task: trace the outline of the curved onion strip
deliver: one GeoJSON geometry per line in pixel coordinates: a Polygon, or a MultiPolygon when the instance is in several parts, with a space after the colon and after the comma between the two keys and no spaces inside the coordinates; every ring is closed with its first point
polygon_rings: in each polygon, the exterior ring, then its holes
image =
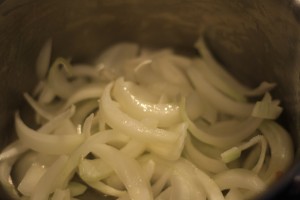
{"type": "Polygon", "coordinates": [[[243,194],[237,189],[230,189],[225,198],[225,200],[244,200],[245,198],[243,194]]]}
{"type": "Polygon", "coordinates": [[[89,84],[91,85],[84,86],[79,89],[72,94],[63,105],[61,109],[59,110],[63,110],[65,109],[71,105],[79,102],[84,100],[93,99],[99,99],[103,91],[104,87],[102,84],[89,84]]]}
{"type": "MultiPolygon", "coordinates": [[[[262,119],[250,117],[233,130],[230,130],[231,134],[235,133],[234,134],[234,137],[230,137],[227,135],[215,135],[209,134],[206,132],[197,127],[188,117],[185,111],[185,106],[182,106],[182,111],[183,119],[189,124],[188,128],[193,136],[202,142],[205,143],[215,146],[220,147],[227,147],[239,142],[248,137],[258,128],[262,121],[262,119]]],[[[185,103],[183,98],[182,105],[186,104],[185,103]]]]}
{"type": "Polygon", "coordinates": [[[37,102],[43,104],[48,104],[52,102],[55,97],[55,95],[51,89],[52,88],[49,88],[47,84],[45,84],[41,92],[39,93],[37,102]]]}
{"type": "Polygon", "coordinates": [[[60,187],[66,187],[68,182],[71,177],[72,174],[78,165],[81,159],[87,155],[91,150],[92,146],[114,141],[119,141],[128,142],[128,137],[127,137],[122,134],[117,133],[116,131],[110,130],[105,130],[107,131],[102,131],[94,134],[87,138],[85,142],[80,145],[77,149],[70,154],[70,157],[66,165],[62,171],[61,172],[57,181],[57,186],[60,187]]]}
{"type": "Polygon", "coordinates": [[[62,155],[49,167],[45,173],[38,182],[30,199],[33,200],[48,200],[49,196],[54,190],[56,188],[56,184],[55,180],[56,180],[60,172],[68,161],[68,156],[64,155],[62,155]]]}
{"type": "Polygon", "coordinates": [[[246,98],[241,94],[236,91],[227,84],[226,83],[224,80],[217,76],[216,75],[206,63],[201,59],[196,59],[193,61],[193,65],[200,69],[203,76],[207,81],[223,93],[235,100],[243,102],[247,101],[246,100],[246,98]]]}
{"type": "Polygon", "coordinates": [[[48,134],[55,130],[56,128],[60,126],[64,123],[74,115],[76,109],[74,105],[73,104],[70,108],[63,112],[59,114],[46,123],[41,127],[37,130],[37,132],[45,134],[48,134]]]}
{"type": "Polygon", "coordinates": [[[181,159],[177,161],[175,165],[176,170],[177,170],[182,173],[188,172],[192,174],[193,177],[194,175],[194,180],[197,186],[198,185],[202,185],[203,189],[204,189],[207,196],[209,200],[224,200],[223,194],[222,193],[220,189],[213,179],[212,179],[205,173],[199,169],[190,162],[184,159],[181,159]]]}
{"type": "Polygon", "coordinates": [[[93,66],[86,64],[76,64],[74,65],[73,66],[72,73],[74,77],[88,77],[94,79],[99,79],[100,73],[101,70],[93,66]]]}
{"type": "Polygon", "coordinates": [[[48,85],[56,95],[63,99],[67,99],[69,97],[77,90],[67,79],[66,75],[62,72],[60,68],[62,67],[66,72],[66,73],[70,75],[71,73],[72,67],[71,67],[69,62],[63,58],[57,58],[50,68],[48,79],[47,81],[48,85]]]}
{"type": "Polygon", "coordinates": [[[220,173],[215,176],[214,177],[214,181],[217,183],[221,190],[224,190],[234,188],[240,188],[244,189],[251,190],[258,193],[263,191],[266,187],[265,183],[254,173],[250,171],[245,169],[238,168],[236,169],[231,169],[220,173]]]}
{"type": "Polygon", "coordinates": [[[170,196],[172,191],[172,186],[169,187],[160,193],[155,199],[156,200],[165,200],[169,199],[170,196]]]}
{"type": "MultiPolygon", "coordinates": [[[[266,142],[263,136],[259,135],[255,135],[257,136],[252,137],[249,141],[241,143],[240,145],[231,147],[231,148],[227,150],[222,153],[221,152],[221,157],[223,161],[223,162],[228,163],[233,161],[239,158],[241,154],[241,152],[259,143],[262,145],[265,143],[266,145],[266,142]]],[[[262,154],[263,160],[259,162],[263,162],[264,160],[264,154],[262,154]]]]}
{"type": "Polygon", "coordinates": [[[35,111],[38,114],[48,120],[52,119],[54,116],[52,112],[50,112],[45,108],[33,99],[28,93],[24,93],[24,97],[29,104],[35,111]]]}
{"type": "Polygon", "coordinates": [[[21,154],[22,154],[28,150],[28,148],[19,140],[17,140],[15,141],[9,145],[1,152],[0,157],[0,163],[9,159],[13,157],[15,157],[21,154]]]}
{"type": "Polygon", "coordinates": [[[132,59],[136,57],[138,53],[139,47],[137,44],[133,43],[127,43],[123,42],[125,43],[120,43],[112,46],[108,48],[108,49],[101,53],[101,54],[98,59],[97,57],[96,64],[98,65],[102,65],[109,68],[113,69],[117,67],[119,67],[120,63],[122,63],[125,61],[132,59]]]}
{"type": "Polygon", "coordinates": [[[219,77],[222,82],[238,92],[244,95],[251,96],[257,96],[263,94],[268,91],[274,88],[277,85],[274,83],[262,82],[257,88],[253,89],[248,88],[240,83],[231,75],[218,63],[209,50],[205,41],[203,37],[199,38],[195,45],[195,46],[199,51],[203,58],[207,63],[209,65],[209,69],[214,73],[216,77],[219,77]]]}
{"type": "Polygon", "coordinates": [[[116,197],[120,197],[126,194],[126,191],[122,190],[119,190],[112,187],[100,181],[95,181],[97,182],[86,182],[89,186],[96,190],[105,194],[108,195],[116,197]]]}
{"type": "MultiPolygon", "coordinates": [[[[79,174],[82,179],[88,182],[93,182],[101,180],[109,176],[113,171],[103,160],[94,159],[96,160],[83,160],[79,166],[79,174]]],[[[125,146],[120,149],[120,152],[124,153],[126,155],[131,158],[135,158],[142,154],[145,150],[146,146],[145,145],[140,143],[133,140],[130,140],[125,146]]]]}
{"type": "Polygon", "coordinates": [[[187,137],[186,145],[185,146],[185,150],[188,155],[190,159],[190,162],[194,163],[196,166],[203,170],[215,173],[219,173],[220,172],[228,169],[228,167],[220,160],[215,159],[207,156],[200,151],[195,148],[191,141],[190,137],[187,137]]]}
{"type": "Polygon", "coordinates": [[[11,171],[15,162],[16,162],[17,158],[16,156],[5,161],[0,163],[0,181],[3,188],[7,193],[11,197],[15,199],[20,199],[19,193],[18,192],[12,180],[11,175],[11,171]]]}
{"type": "Polygon", "coordinates": [[[83,124],[82,131],[82,132],[87,139],[91,134],[91,129],[94,117],[94,114],[93,113],[87,117],[83,124]]]}
{"type": "MultiPolygon", "coordinates": [[[[48,134],[53,131],[53,130],[64,122],[64,120],[69,118],[73,115],[75,111],[75,107],[73,105],[72,107],[54,118],[37,130],[37,132],[43,133],[44,134],[48,134]]],[[[28,150],[28,147],[21,142],[20,140],[16,140],[16,141],[12,143],[3,150],[0,155],[0,162],[5,160],[9,158],[17,156],[23,153],[28,150]]]]}
{"type": "Polygon", "coordinates": [[[252,171],[256,173],[260,173],[259,172],[262,168],[265,160],[267,148],[267,142],[265,138],[263,136],[261,139],[261,149],[260,153],[259,158],[256,164],[253,168],[252,171]]]}
{"type": "Polygon", "coordinates": [[[293,160],[293,144],[290,137],[289,136],[287,131],[281,126],[277,123],[273,121],[268,121],[267,120],[258,128],[262,132],[266,139],[270,147],[271,156],[270,157],[270,162],[266,172],[264,176],[263,176],[265,180],[269,183],[275,180],[276,180],[278,174],[280,174],[286,170],[288,169],[288,168],[291,164],[293,160]]]}
{"type": "Polygon", "coordinates": [[[15,117],[16,129],[18,136],[24,145],[36,151],[52,155],[55,154],[60,154],[69,153],[73,151],[82,142],[84,138],[82,135],[76,135],[72,134],[68,135],[53,135],[41,134],[34,130],[27,127],[21,119],[18,113],[17,113],[15,117]]]}
{"type": "Polygon", "coordinates": [[[180,122],[181,119],[180,114],[179,106],[175,104],[155,104],[148,102],[144,101],[131,93],[131,89],[130,85],[134,83],[129,82],[125,82],[123,78],[119,78],[114,85],[113,91],[113,95],[124,111],[136,119],[143,120],[141,119],[148,118],[154,119],[159,122],[159,126],[167,127],[176,123],[180,122]]]}
{"type": "Polygon", "coordinates": [[[184,147],[185,143],[185,139],[187,135],[187,125],[186,123],[182,123],[178,125],[177,125],[174,130],[173,129],[174,134],[179,135],[179,138],[175,142],[171,144],[163,143],[147,143],[147,146],[150,151],[162,157],[167,160],[176,160],[180,157],[184,147]]]}
{"type": "Polygon", "coordinates": [[[98,104],[99,104],[97,100],[93,99],[92,100],[88,100],[76,106],[76,113],[72,116],[72,120],[74,124],[80,124],[84,123],[85,120],[87,116],[94,112],[95,114],[95,118],[93,124],[94,126],[94,123],[98,123],[98,118],[97,114],[99,113],[95,112],[98,110],[98,104]]]}
{"type": "Polygon", "coordinates": [[[47,40],[41,49],[37,58],[36,63],[36,70],[37,76],[40,80],[44,79],[48,71],[48,69],[50,62],[52,47],[52,40],[51,38],[47,40]]]}
{"type": "Polygon", "coordinates": [[[54,192],[52,197],[51,200],[69,200],[69,199],[71,200],[71,194],[69,189],[56,189],[54,192]]]}
{"type": "Polygon", "coordinates": [[[167,184],[171,176],[171,174],[172,170],[168,170],[164,172],[163,172],[162,176],[160,176],[158,180],[152,185],[152,188],[153,196],[156,197],[160,195],[164,188],[167,184]]]}
{"type": "Polygon", "coordinates": [[[18,191],[22,193],[23,195],[27,196],[31,196],[33,192],[33,191],[41,177],[43,176],[47,169],[48,168],[38,163],[33,163],[26,172],[26,173],[22,179],[18,186],[18,191]]]}
{"type": "Polygon", "coordinates": [[[139,165],[135,160],[128,157],[124,154],[121,153],[116,149],[107,145],[101,144],[93,148],[92,152],[98,156],[110,165],[114,170],[124,184],[127,190],[129,195],[132,200],[141,200],[139,199],[149,200],[153,199],[152,194],[150,191],[150,186],[143,174],[142,170],[139,165]]]}
{"type": "Polygon", "coordinates": [[[188,181],[184,178],[183,178],[181,174],[174,172],[170,180],[172,187],[171,193],[169,198],[173,200],[181,200],[183,199],[187,200],[191,200],[196,199],[195,196],[191,190],[192,189],[188,181]]]}
{"type": "Polygon", "coordinates": [[[120,110],[115,102],[111,100],[110,93],[113,85],[109,84],[105,89],[101,98],[99,108],[100,106],[100,112],[102,113],[107,124],[113,128],[122,132],[136,139],[146,143],[151,142],[164,142],[167,144],[171,142],[175,142],[179,136],[171,132],[167,131],[163,129],[154,128],[150,128],[146,126],[137,120],[128,116],[128,115],[120,110]]]}
{"type": "MultiPolygon", "coordinates": [[[[114,172],[113,174],[112,174],[108,177],[105,179],[104,180],[106,184],[112,187],[120,190],[124,190],[125,189],[124,185],[119,178],[114,172]]],[[[147,176],[147,180],[148,182],[148,178],[147,176]]],[[[144,173],[144,168],[143,171],[144,173]]]]}
{"type": "Polygon", "coordinates": [[[196,89],[203,97],[207,98],[208,101],[220,111],[225,113],[231,115],[238,117],[246,117],[250,116],[252,111],[254,107],[254,104],[246,103],[235,101],[224,95],[205,80],[204,76],[202,75],[198,69],[194,68],[189,68],[187,72],[187,73],[189,77],[193,83],[196,89]]]}

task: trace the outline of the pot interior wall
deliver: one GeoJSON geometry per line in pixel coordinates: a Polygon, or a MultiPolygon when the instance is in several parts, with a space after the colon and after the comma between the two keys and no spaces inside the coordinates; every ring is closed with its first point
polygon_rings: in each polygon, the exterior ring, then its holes
{"type": "Polygon", "coordinates": [[[299,142],[299,114],[300,106],[298,97],[299,89],[299,73],[298,54],[299,43],[298,6],[293,1],[263,0],[244,1],[236,0],[163,0],[158,1],[144,0],[91,0],[87,1],[75,0],[5,0],[0,2],[0,97],[0,137],[1,149],[12,137],[11,130],[14,111],[22,106],[22,93],[31,90],[36,82],[35,71],[35,60],[40,48],[47,38],[52,38],[54,47],[53,58],[57,56],[66,56],[78,61],[89,61],[99,54],[107,46],[122,41],[129,41],[136,42],[143,46],[156,48],[171,47],[184,54],[193,54],[197,52],[192,48],[199,35],[204,35],[218,60],[222,63],[240,80],[250,86],[255,86],[263,80],[278,82],[278,86],[273,95],[283,100],[282,104],[285,109],[282,120],[292,135],[297,146],[299,142]]]}

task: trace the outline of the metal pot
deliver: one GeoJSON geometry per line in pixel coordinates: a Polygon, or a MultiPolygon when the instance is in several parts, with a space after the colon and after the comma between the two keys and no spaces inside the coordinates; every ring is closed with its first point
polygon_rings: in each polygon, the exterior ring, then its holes
{"type": "MultiPolygon", "coordinates": [[[[285,110],[281,120],[292,135],[296,148],[296,154],[295,163],[284,176],[259,198],[264,199],[271,199],[287,188],[293,193],[292,185],[300,171],[299,155],[300,135],[300,89],[299,38],[300,0],[254,0],[250,1],[232,0],[164,0],[157,1],[145,0],[91,0],[87,1],[77,0],[0,0],[0,134],[0,144],[1,150],[12,138],[13,112],[22,106],[22,93],[31,90],[36,82],[35,67],[35,60],[42,45],[46,39],[52,37],[54,48],[53,59],[57,56],[70,56],[79,61],[88,61],[100,53],[104,48],[120,41],[132,41],[143,45],[157,48],[166,47],[172,47],[184,54],[194,54],[193,45],[199,35],[204,34],[217,59],[221,62],[242,82],[250,86],[256,85],[261,81],[265,80],[277,82],[279,86],[275,91],[274,95],[281,99],[285,110]]],[[[2,191],[0,194],[1,198],[8,199],[2,191]]]]}

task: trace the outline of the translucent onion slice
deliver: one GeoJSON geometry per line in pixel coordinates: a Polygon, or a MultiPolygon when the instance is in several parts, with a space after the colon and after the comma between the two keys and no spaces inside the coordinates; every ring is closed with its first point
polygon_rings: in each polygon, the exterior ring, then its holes
{"type": "Polygon", "coordinates": [[[103,52],[101,54],[97,59],[96,61],[96,65],[102,65],[109,68],[116,70],[116,69],[113,68],[119,67],[120,64],[128,60],[135,58],[137,55],[139,50],[139,46],[137,44],[131,43],[127,43],[123,42],[125,43],[120,43],[112,46],[103,52]]]}
{"type": "Polygon", "coordinates": [[[21,119],[18,113],[17,113],[15,117],[16,129],[18,136],[24,145],[25,145],[29,148],[42,153],[51,154],[49,155],[58,154],[63,154],[72,152],[75,149],[79,146],[82,142],[84,138],[83,135],[69,134],[71,135],[53,135],[41,134],[25,125],[23,121],[21,119]]]}
{"type": "Polygon", "coordinates": [[[214,58],[208,47],[204,38],[200,37],[197,41],[195,45],[195,46],[198,50],[209,67],[209,69],[213,72],[215,76],[219,78],[219,81],[222,81],[224,85],[225,84],[232,88],[239,93],[240,93],[247,96],[256,96],[261,95],[267,92],[275,87],[277,85],[274,83],[262,82],[257,88],[251,89],[243,85],[227,72],[223,66],[214,58]]]}
{"type": "Polygon", "coordinates": [[[187,172],[191,173],[194,178],[196,185],[201,185],[205,191],[206,194],[209,200],[224,200],[224,197],[220,189],[214,180],[211,178],[205,173],[199,169],[190,162],[184,159],[180,159],[175,165],[176,169],[177,170],[182,173],[187,172]]]}
{"type": "Polygon", "coordinates": [[[46,167],[37,163],[33,163],[26,173],[22,180],[18,186],[18,191],[22,193],[23,195],[27,196],[31,196],[35,187],[41,178],[47,170],[46,167]]]}
{"type": "Polygon", "coordinates": [[[170,196],[172,191],[172,186],[169,187],[160,193],[155,199],[156,200],[165,200],[169,199],[170,196]]]}
{"type": "Polygon", "coordinates": [[[71,196],[70,191],[69,189],[56,189],[55,192],[54,192],[52,197],[51,200],[71,200],[71,196]]]}
{"type": "Polygon", "coordinates": [[[175,129],[171,131],[178,136],[179,134],[179,138],[173,143],[172,144],[162,143],[156,142],[158,143],[147,143],[147,146],[150,151],[158,155],[167,160],[175,160],[179,159],[182,153],[185,143],[185,139],[187,135],[187,127],[188,127],[186,123],[182,123],[175,127],[175,129]]]}
{"type": "Polygon", "coordinates": [[[206,98],[210,103],[220,111],[233,116],[240,117],[246,117],[250,116],[254,106],[253,104],[235,101],[226,96],[216,89],[209,83],[207,82],[202,74],[198,69],[194,68],[190,68],[187,72],[188,75],[195,87],[199,94],[206,98]]]}
{"type": "Polygon", "coordinates": [[[50,69],[47,82],[48,85],[56,95],[63,99],[66,99],[72,95],[72,94],[78,89],[73,86],[71,82],[67,80],[67,76],[65,75],[61,69],[62,67],[68,75],[69,76],[71,76],[72,72],[72,68],[70,64],[66,59],[62,58],[57,58],[50,68],[50,69]]]}
{"type": "Polygon", "coordinates": [[[209,157],[194,147],[194,146],[191,141],[190,137],[187,137],[185,148],[185,150],[189,157],[190,162],[194,163],[196,166],[203,170],[215,173],[218,173],[228,169],[228,168],[225,163],[220,160],[219,160],[209,157]]]}
{"type": "Polygon", "coordinates": [[[246,100],[246,98],[241,94],[236,91],[228,85],[225,81],[215,74],[209,66],[201,59],[197,59],[193,60],[193,65],[199,69],[201,70],[201,72],[207,81],[223,93],[235,100],[243,102],[247,101],[246,100]]]}
{"type": "Polygon", "coordinates": [[[269,164],[265,174],[264,174],[263,178],[269,183],[275,181],[277,177],[278,179],[278,174],[282,174],[285,170],[286,171],[291,164],[293,160],[294,155],[293,148],[293,144],[290,137],[289,136],[288,132],[280,125],[274,121],[266,120],[266,121],[260,125],[259,129],[263,134],[265,136],[270,148],[271,155],[269,164]]]}
{"type": "MultiPolygon", "coordinates": [[[[101,180],[109,176],[113,171],[114,170],[103,161],[103,160],[99,159],[87,160],[89,159],[84,159],[80,162],[79,167],[79,174],[82,179],[88,182],[93,182],[101,180]]],[[[131,158],[135,158],[142,154],[145,151],[146,147],[145,145],[140,143],[133,140],[129,141],[125,146],[120,149],[120,153],[121,152],[125,154],[131,158]]]]}
{"type": "Polygon", "coordinates": [[[47,170],[37,183],[32,195],[30,199],[33,200],[47,200],[49,199],[49,195],[55,190],[56,186],[56,180],[60,172],[68,161],[68,156],[64,155],[61,155],[47,170]]]}
{"type": "Polygon", "coordinates": [[[130,117],[125,113],[121,111],[116,102],[112,101],[110,94],[113,85],[109,84],[105,89],[101,98],[99,106],[102,113],[107,124],[113,128],[122,132],[127,135],[145,143],[156,142],[163,143],[165,142],[166,144],[175,142],[179,136],[171,132],[167,131],[163,129],[154,128],[150,128],[146,126],[142,123],[135,119],[130,117]]]}
{"type": "Polygon", "coordinates": [[[87,186],[81,183],[73,181],[71,181],[68,186],[68,188],[70,191],[71,196],[78,196],[84,193],[85,193],[86,189],[87,191],[87,186]]]}
{"type": "Polygon", "coordinates": [[[69,179],[71,179],[72,175],[79,164],[82,158],[83,158],[91,152],[91,148],[95,145],[116,141],[122,141],[122,143],[125,143],[129,141],[129,138],[124,135],[112,130],[108,130],[104,131],[101,131],[92,135],[74,151],[70,154],[70,157],[64,168],[61,172],[58,178],[57,182],[57,186],[61,188],[67,187],[69,179]]]}
{"type": "Polygon", "coordinates": [[[170,181],[172,186],[172,190],[169,198],[173,200],[191,200],[196,199],[195,196],[191,190],[191,187],[189,182],[178,173],[174,172],[170,181]]]}
{"type": "Polygon", "coordinates": [[[170,179],[172,170],[168,170],[164,172],[163,173],[159,178],[159,179],[155,181],[155,182],[152,186],[152,188],[153,196],[156,197],[160,195],[164,188],[168,185],[169,179],[170,179]]]}
{"type": "Polygon", "coordinates": [[[282,112],[283,110],[283,108],[277,105],[277,102],[272,101],[272,98],[270,94],[268,93],[267,92],[262,100],[263,101],[257,101],[252,112],[252,116],[267,119],[277,119],[282,112]]]}
{"type": "Polygon", "coordinates": [[[113,91],[113,95],[118,103],[120,104],[123,110],[131,116],[139,120],[141,120],[145,118],[149,118],[157,120],[159,122],[158,126],[167,127],[171,125],[175,124],[181,121],[179,106],[173,103],[165,104],[156,104],[148,102],[143,100],[137,96],[133,95],[131,91],[131,82],[125,82],[123,78],[119,78],[114,85],[113,91]]]}
{"type": "Polygon", "coordinates": [[[61,110],[63,110],[67,108],[72,105],[84,100],[93,99],[99,99],[104,89],[104,85],[99,83],[95,84],[89,84],[85,86],[82,87],[73,93],[67,100],[60,109],[61,110]]]}
{"type": "Polygon", "coordinates": [[[245,198],[241,191],[240,191],[237,189],[230,189],[225,198],[225,200],[244,200],[245,198]]]}
{"type": "Polygon", "coordinates": [[[102,144],[97,146],[93,148],[93,153],[101,158],[111,166],[124,184],[127,190],[129,195],[132,200],[141,200],[139,199],[149,200],[154,199],[150,190],[150,184],[146,180],[143,173],[141,168],[136,160],[130,158],[116,149],[107,145],[102,144]]]}
{"type": "Polygon", "coordinates": [[[52,111],[50,111],[39,103],[34,100],[28,93],[24,93],[24,97],[30,106],[33,108],[35,112],[44,118],[48,120],[52,119],[53,117],[54,116],[52,111]]]}
{"type": "Polygon", "coordinates": [[[0,162],[4,161],[8,159],[19,155],[22,154],[28,150],[28,148],[19,140],[17,140],[15,141],[9,145],[1,152],[0,157],[0,162]]]}
{"type": "Polygon", "coordinates": [[[37,77],[41,80],[45,78],[48,71],[48,70],[50,63],[51,54],[52,48],[52,40],[50,37],[44,44],[40,51],[36,61],[36,69],[37,77]]]}
{"type": "Polygon", "coordinates": [[[38,102],[42,104],[47,104],[52,102],[55,97],[55,95],[51,89],[52,88],[49,88],[47,84],[45,84],[41,92],[39,93],[38,98],[38,102]]]}
{"type": "Polygon", "coordinates": [[[221,190],[224,190],[234,188],[238,188],[250,190],[255,192],[258,193],[262,192],[266,187],[265,183],[257,176],[254,172],[240,168],[236,168],[238,169],[231,169],[220,173],[215,176],[214,177],[214,181],[217,183],[221,190]]]}
{"type": "MultiPolygon", "coordinates": [[[[239,142],[248,137],[256,131],[263,120],[262,119],[250,117],[246,119],[237,127],[231,130],[224,130],[224,132],[231,132],[231,136],[235,135],[233,136],[235,137],[230,137],[227,135],[222,135],[220,134],[216,135],[210,134],[203,130],[197,127],[188,117],[185,110],[185,106],[181,106],[182,110],[182,116],[184,120],[189,124],[188,128],[191,134],[201,142],[209,144],[213,146],[225,148],[239,142]]],[[[186,104],[184,99],[182,99],[182,100],[182,105],[186,104]]]]}
{"type": "Polygon", "coordinates": [[[20,199],[19,193],[18,192],[12,180],[11,173],[13,166],[17,159],[17,157],[14,157],[0,163],[0,181],[3,188],[7,193],[9,196],[15,199],[20,199]]]}
{"type": "Polygon", "coordinates": [[[93,182],[86,182],[89,186],[98,191],[106,195],[108,195],[116,197],[121,197],[125,195],[126,193],[126,191],[124,190],[119,190],[110,186],[106,184],[101,181],[97,181],[93,182]]]}

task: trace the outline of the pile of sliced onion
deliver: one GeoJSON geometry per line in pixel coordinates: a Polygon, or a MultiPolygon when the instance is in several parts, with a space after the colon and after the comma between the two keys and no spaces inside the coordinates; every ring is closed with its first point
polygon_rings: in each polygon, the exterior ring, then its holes
{"type": "Polygon", "coordinates": [[[213,57],[203,38],[200,38],[195,45],[202,57],[186,57],[176,54],[170,49],[155,51],[144,49],[133,43],[121,43],[113,46],[101,54],[93,65],[75,64],[64,58],[57,58],[49,68],[52,44],[49,39],[43,47],[37,60],[37,75],[40,81],[32,95],[24,93],[25,99],[35,112],[35,121],[39,128],[34,129],[25,124],[18,111],[15,116],[15,123],[18,139],[6,147],[0,154],[0,182],[12,198],[39,200],[66,200],[83,199],[90,190],[98,191],[99,197],[108,195],[120,200],[183,200],[194,200],[198,199],[219,200],[227,199],[234,200],[246,199],[260,193],[282,173],[287,170],[293,159],[293,147],[288,132],[275,121],[282,111],[278,100],[272,98],[270,90],[274,88],[274,83],[263,82],[256,89],[249,88],[239,82],[224,69],[213,57]],[[249,97],[260,100],[250,102],[249,97]]]}

